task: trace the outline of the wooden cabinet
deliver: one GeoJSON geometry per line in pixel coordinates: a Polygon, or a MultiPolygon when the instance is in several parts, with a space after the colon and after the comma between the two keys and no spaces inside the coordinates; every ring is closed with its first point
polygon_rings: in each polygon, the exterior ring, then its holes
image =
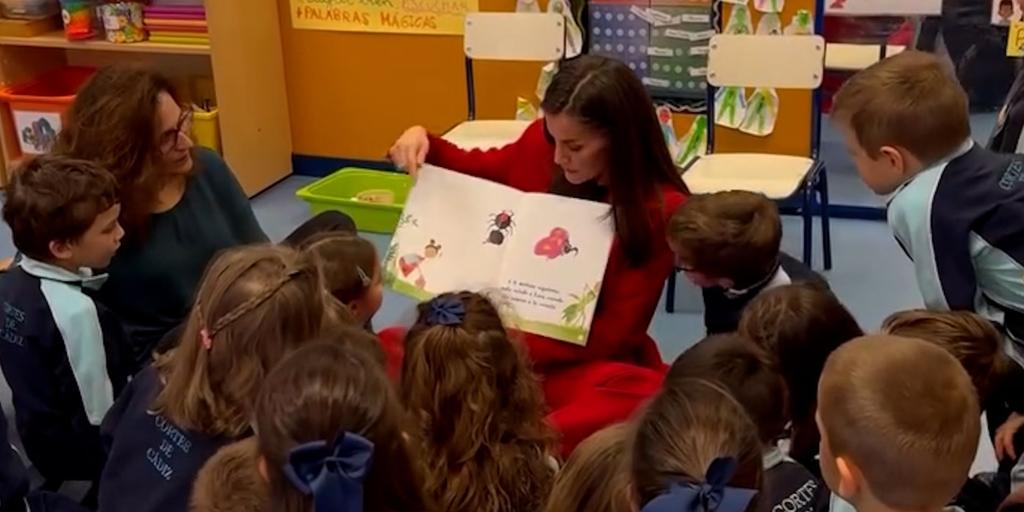
{"type": "MultiPolygon", "coordinates": [[[[120,62],[144,62],[175,78],[212,76],[218,110],[223,154],[247,193],[253,196],[290,174],[292,146],[277,6],[276,0],[205,0],[210,36],[210,46],[145,42],[126,44],[116,44],[98,40],[81,42],[67,41],[61,30],[30,37],[0,37],[0,83],[11,84],[29,79],[41,72],[68,65],[99,66],[120,62]]],[[[3,157],[0,178],[4,178],[18,151],[11,147],[12,134],[4,133],[1,137],[3,157]]],[[[9,112],[5,107],[0,115],[0,130],[9,131],[9,112]]]]}

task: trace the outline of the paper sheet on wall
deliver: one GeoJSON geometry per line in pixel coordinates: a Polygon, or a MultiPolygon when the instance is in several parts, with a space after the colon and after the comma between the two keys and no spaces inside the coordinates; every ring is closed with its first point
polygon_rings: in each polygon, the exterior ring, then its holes
{"type": "Polygon", "coordinates": [[[942,0],[825,0],[826,6],[826,15],[867,16],[917,16],[940,15],[942,10],[942,0]]]}
{"type": "Polygon", "coordinates": [[[812,17],[810,11],[805,9],[800,9],[792,16],[790,23],[784,30],[784,35],[813,35],[812,17]]]}
{"type": "Polygon", "coordinates": [[[781,19],[778,13],[768,12],[761,15],[756,32],[759,35],[781,35],[783,30],[782,26],[781,19]]]}
{"type": "Polygon", "coordinates": [[[1014,22],[1022,21],[1024,18],[1024,9],[1020,2],[1013,0],[992,0],[992,6],[991,11],[992,15],[991,20],[992,24],[1000,26],[1009,26],[1014,22]]]}
{"type": "Polygon", "coordinates": [[[398,292],[422,300],[452,290],[490,291],[498,295],[507,320],[517,329],[546,336],[579,345],[585,345],[597,303],[614,233],[609,205],[547,194],[527,193],[499,184],[428,165],[421,170],[415,187],[411,191],[397,229],[383,263],[385,284],[398,292]]]}
{"type": "Polygon", "coordinates": [[[1017,21],[1012,23],[1008,32],[1009,32],[1007,48],[1007,56],[1012,57],[1024,57],[1024,22],[1017,21]]]}
{"type": "Polygon", "coordinates": [[[754,0],[755,9],[764,13],[779,13],[783,11],[785,4],[785,0],[754,0]]]}
{"type": "Polygon", "coordinates": [[[478,0],[331,0],[290,0],[292,26],[297,29],[329,30],[334,31],[402,33],[445,35],[460,35],[464,33],[465,13],[478,11],[478,0]]]}
{"type": "Polygon", "coordinates": [[[715,99],[714,103],[715,113],[714,119],[716,125],[734,129],[739,128],[745,118],[747,109],[745,88],[740,87],[730,86],[720,88],[715,91],[715,99]]]}
{"type": "Polygon", "coordinates": [[[742,132],[757,136],[766,136],[773,133],[779,110],[779,98],[776,91],[770,88],[756,88],[747,101],[746,114],[739,128],[742,132]]]}
{"type": "Polygon", "coordinates": [[[706,154],[707,150],[708,119],[706,115],[698,115],[694,119],[689,129],[682,139],[679,140],[679,145],[681,149],[680,155],[675,162],[678,168],[684,168],[688,165],[695,159],[706,154]]]}
{"type": "Polygon", "coordinates": [[[741,5],[737,4],[733,9],[724,33],[729,34],[751,34],[753,30],[751,14],[748,7],[744,4],[741,5]]]}

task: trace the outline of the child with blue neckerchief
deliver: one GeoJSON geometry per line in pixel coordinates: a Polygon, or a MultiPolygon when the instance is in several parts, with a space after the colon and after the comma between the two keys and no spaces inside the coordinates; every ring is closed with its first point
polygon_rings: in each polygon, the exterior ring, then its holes
{"type": "Polygon", "coordinates": [[[136,369],[125,334],[116,318],[88,294],[102,285],[105,275],[94,275],[93,270],[105,268],[119,247],[123,232],[118,221],[120,209],[117,183],[111,174],[92,163],[58,156],[42,156],[28,161],[14,171],[6,188],[3,216],[12,231],[13,242],[24,258],[0,280],[0,364],[12,392],[18,431],[30,461],[49,483],[98,480],[104,461],[98,426],[136,369]]]}
{"type": "Polygon", "coordinates": [[[756,510],[759,504],[758,494],[762,486],[762,448],[758,438],[758,431],[742,406],[722,386],[703,380],[682,378],[668,384],[653,400],[637,421],[632,453],[631,473],[638,507],[641,512],[744,512],[756,510]]]}

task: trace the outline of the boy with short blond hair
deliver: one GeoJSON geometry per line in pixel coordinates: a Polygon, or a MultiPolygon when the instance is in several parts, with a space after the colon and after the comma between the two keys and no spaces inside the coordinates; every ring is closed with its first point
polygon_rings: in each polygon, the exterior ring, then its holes
{"type": "Polygon", "coordinates": [[[958,361],[946,350],[922,340],[883,335],[858,338],[841,346],[828,359],[819,386],[818,426],[821,431],[821,468],[826,482],[835,494],[852,504],[859,512],[880,512],[899,511],[936,512],[944,509],[968,478],[968,472],[975,455],[980,433],[980,412],[977,396],[969,376],[958,361]]]}
{"type": "Polygon", "coordinates": [[[851,78],[836,96],[832,116],[846,140],[849,151],[864,182],[877,194],[889,196],[887,217],[898,242],[914,262],[917,282],[929,310],[973,310],[990,320],[1002,324],[1018,345],[1024,341],[1024,192],[1024,156],[995,154],[975,144],[971,138],[966,94],[937,58],[925,53],[910,51],[885,59],[851,78]]]}
{"type": "Polygon", "coordinates": [[[702,288],[705,308],[705,324],[709,335],[735,331],[743,309],[760,291],[796,282],[813,282],[826,287],[825,280],[801,262],[780,251],[782,232],[781,220],[776,204],[761,194],[744,191],[726,191],[710,194],[693,196],[674,213],[669,222],[667,236],[669,244],[675,254],[677,267],[696,285],[702,288]]]}

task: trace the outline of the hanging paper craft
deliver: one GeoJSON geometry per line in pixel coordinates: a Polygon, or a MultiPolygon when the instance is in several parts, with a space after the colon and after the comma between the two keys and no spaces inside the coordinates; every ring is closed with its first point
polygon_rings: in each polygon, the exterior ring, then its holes
{"type": "Polygon", "coordinates": [[[794,14],[790,23],[784,30],[784,35],[813,35],[811,12],[805,9],[800,9],[794,14]]]}
{"type": "Polygon", "coordinates": [[[737,4],[733,9],[725,31],[726,34],[752,34],[752,20],[750,12],[748,8],[745,4],[737,4]]]}
{"type": "Polygon", "coordinates": [[[706,115],[697,115],[685,136],[679,140],[679,144],[681,151],[675,162],[677,167],[684,168],[693,160],[707,153],[707,141],[708,121],[706,115]]]}
{"type": "Polygon", "coordinates": [[[784,8],[785,0],[755,0],[755,8],[759,11],[765,13],[780,13],[784,8]]]}
{"type": "Polygon", "coordinates": [[[516,8],[515,12],[520,13],[537,13],[541,12],[541,10],[537,0],[517,0],[516,4],[516,8]]]}
{"type": "Polygon", "coordinates": [[[521,121],[533,121],[539,117],[538,111],[530,101],[522,97],[518,97],[516,103],[516,112],[515,119],[521,121]]]}
{"type": "Polygon", "coordinates": [[[782,35],[782,30],[781,20],[778,14],[773,12],[763,13],[759,21],[756,34],[761,35],[782,35]]]}
{"type": "Polygon", "coordinates": [[[665,105],[656,108],[656,113],[662,130],[663,136],[668,146],[671,156],[675,159],[680,153],[680,149],[673,125],[673,118],[671,110],[665,105]]]}
{"type": "Polygon", "coordinates": [[[775,90],[770,88],[757,88],[747,102],[746,114],[739,129],[745,133],[758,136],[766,136],[771,134],[774,130],[779,108],[779,99],[775,90]]]}
{"type": "Polygon", "coordinates": [[[743,121],[747,111],[747,107],[744,88],[740,87],[722,87],[715,92],[715,124],[734,129],[739,127],[743,121]]]}
{"type": "MultiPolygon", "coordinates": [[[[582,32],[574,16],[570,6],[566,0],[550,0],[547,11],[550,13],[562,14],[566,24],[566,46],[565,50],[566,58],[570,58],[575,57],[581,54],[583,50],[583,37],[582,32]]],[[[535,3],[538,0],[531,0],[535,3]]]]}
{"type": "Polygon", "coordinates": [[[539,75],[535,92],[537,98],[541,101],[543,101],[547,90],[555,74],[557,73],[558,67],[556,62],[550,62],[542,68],[539,75]]]}

